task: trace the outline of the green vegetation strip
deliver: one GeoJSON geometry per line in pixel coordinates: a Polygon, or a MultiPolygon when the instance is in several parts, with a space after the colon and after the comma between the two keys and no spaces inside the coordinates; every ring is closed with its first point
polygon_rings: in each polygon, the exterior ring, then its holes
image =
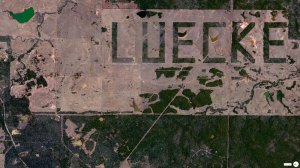
{"type": "Polygon", "coordinates": [[[25,23],[29,21],[34,15],[34,9],[31,7],[27,9],[20,13],[17,13],[9,12],[10,16],[14,19],[20,23],[25,23]]]}

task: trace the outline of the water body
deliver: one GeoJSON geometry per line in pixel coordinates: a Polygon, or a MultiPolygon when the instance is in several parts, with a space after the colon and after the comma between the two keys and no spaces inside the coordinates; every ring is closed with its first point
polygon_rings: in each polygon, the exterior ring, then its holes
{"type": "Polygon", "coordinates": [[[31,7],[27,9],[20,13],[17,13],[9,12],[10,16],[12,16],[12,18],[16,20],[20,23],[25,23],[29,21],[34,15],[34,9],[31,7]]]}

